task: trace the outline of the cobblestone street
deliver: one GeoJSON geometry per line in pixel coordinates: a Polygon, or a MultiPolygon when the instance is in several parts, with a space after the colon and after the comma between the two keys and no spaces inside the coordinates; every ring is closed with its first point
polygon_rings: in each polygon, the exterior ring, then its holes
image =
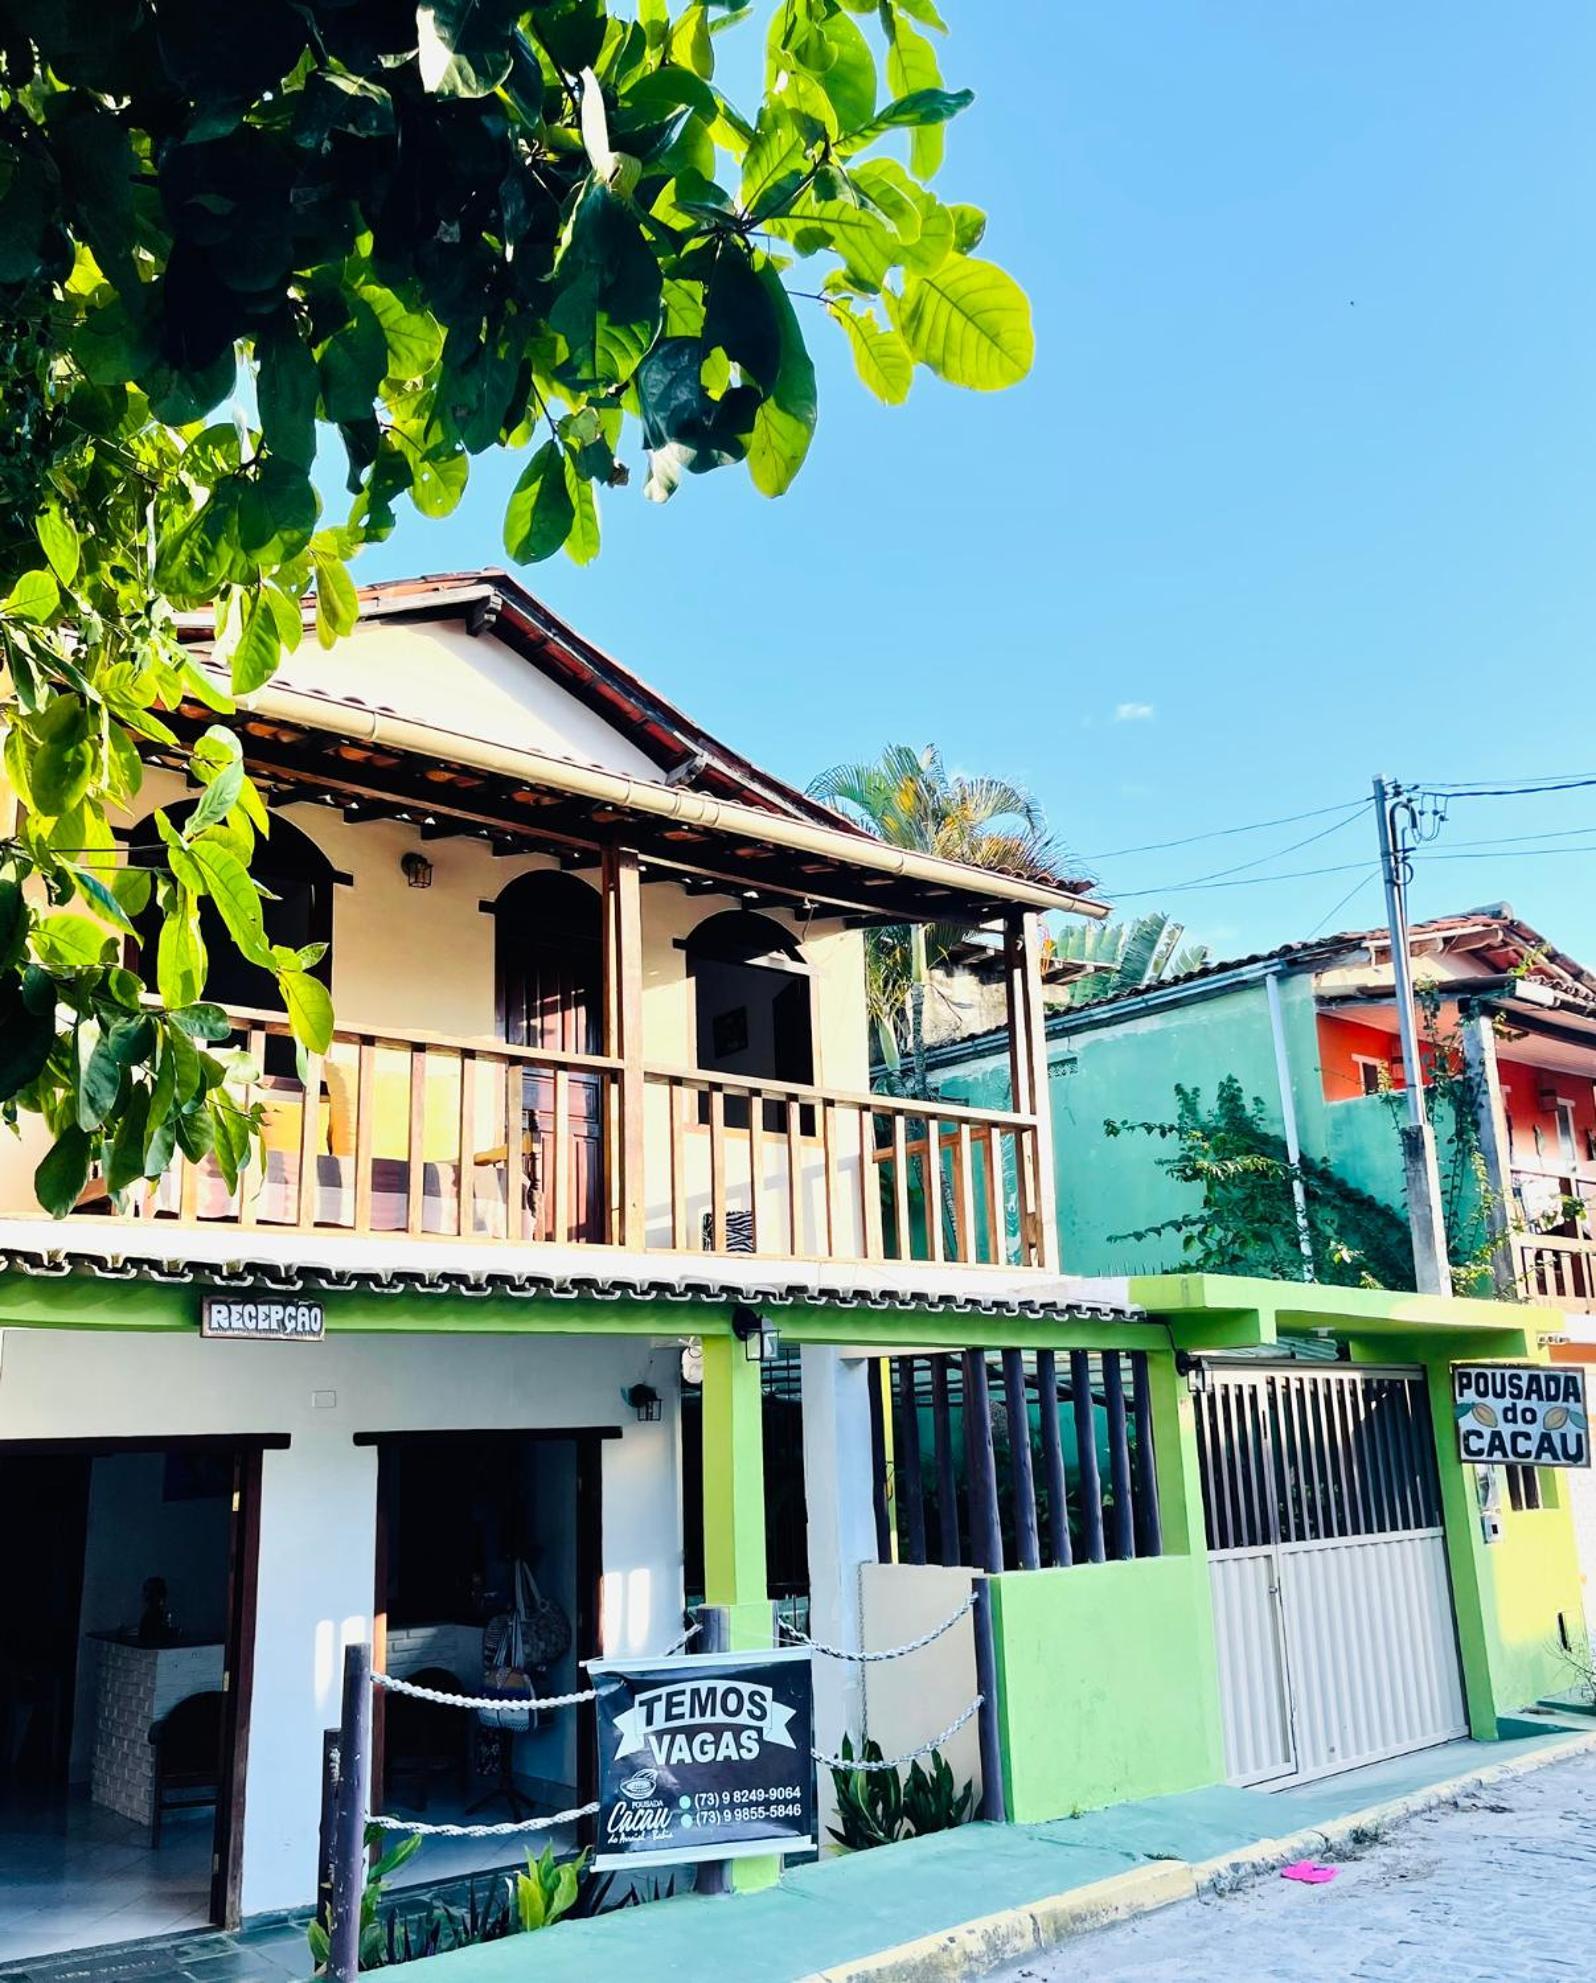
{"type": "Polygon", "coordinates": [[[1309,1887],[1268,1874],[1225,1895],[1204,1897],[1081,1939],[1004,1972],[1010,1983],[1061,1983],[1062,1978],[1137,1979],[1137,1983],[1254,1983],[1254,1978],[1313,1983],[1361,1979],[1384,1983],[1443,1977],[1450,1983],[1523,1983],[1596,1975],[1596,1756],[1586,1756],[1472,1793],[1463,1803],[1409,1821],[1361,1848],[1325,1856],[1340,1869],[1333,1883],[1309,1887]]]}

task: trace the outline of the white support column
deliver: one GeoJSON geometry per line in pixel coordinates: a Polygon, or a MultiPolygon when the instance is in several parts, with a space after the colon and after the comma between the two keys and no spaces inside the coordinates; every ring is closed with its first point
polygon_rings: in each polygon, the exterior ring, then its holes
{"type": "MultiPolygon", "coordinates": [[[[801,1351],[802,1398],[811,1636],[831,1645],[857,1650],[861,1646],[860,1564],[876,1561],[869,1399],[869,1363],[824,1346],[803,1345],[801,1351]]],[[[856,1747],[863,1733],[864,1692],[860,1665],[819,1658],[814,1664],[817,1749],[835,1756],[845,1733],[853,1735],[856,1747]]],[[[831,1779],[822,1769],[819,1782],[821,1835],[834,1814],[831,1779]]]]}
{"type": "Polygon", "coordinates": [[[1495,1290],[1504,1300],[1517,1297],[1517,1264],[1511,1228],[1512,1204],[1512,1169],[1505,1108],[1502,1097],[1492,1017],[1476,1011],[1462,1018],[1461,1029],[1465,1065],[1474,1089],[1475,1118],[1485,1185],[1493,1200],[1488,1209],[1489,1230],[1496,1243],[1491,1262],[1495,1290]]]}

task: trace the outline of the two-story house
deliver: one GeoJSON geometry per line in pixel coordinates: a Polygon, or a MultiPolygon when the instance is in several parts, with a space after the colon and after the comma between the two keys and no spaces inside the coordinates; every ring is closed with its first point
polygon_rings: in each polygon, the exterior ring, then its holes
{"type": "MultiPolygon", "coordinates": [[[[1212,1105],[1219,1082],[1232,1077],[1283,1154],[1333,1177],[1388,1211],[1394,1228],[1405,1216],[1397,1105],[1404,1081],[1387,933],[1382,929],[1295,941],[1263,955],[1212,964],[1155,986],[1051,1012],[1046,1023],[1055,1133],[1067,1137],[1076,1161],[1059,1174],[1059,1229],[1071,1265],[1092,1272],[1148,1271],[1181,1265],[1179,1237],[1132,1238],[1197,1209],[1199,1188],[1168,1175],[1169,1143],[1105,1133],[1105,1122],[1173,1122],[1178,1083],[1212,1105]]],[[[1495,1234],[1495,1288],[1572,1311],[1596,1311],[1596,977],[1500,905],[1419,924],[1412,932],[1425,1068],[1443,1065],[1445,1114],[1434,1123],[1459,1252],[1481,1257],[1495,1234]]],[[[944,1044],[933,1052],[938,1092],[967,1100],[1000,1100],[1006,1073],[995,1034],[944,1044]]]]}
{"type": "MultiPolygon", "coordinates": [[[[275,940],[322,944],[338,1030],[324,1055],[297,1056],[267,980],[214,936],[208,996],[230,1010],[264,1120],[262,1158],[231,1193],[212,1163],[178,1162],[161,1184],[116,1204],[93,1182],[66,1221],[44,1218],[30,1192],[37,1133],[0,1147],[0,1764],[0,1891],[47,1866],[51,1886],[0,1929],[4,1958],[309,1903],[314,1877],[324,1729],[336,1721],[342,1645],[371,1636],[379,1667],[470,1694],[503,1667],[503,1620],[534,1620],[526,1658],[541,1694],[576,1690],[585,1657],[661,1651],[682,1636],[685,1556],[751,1643],[769,1643],[759,1445],[760,1357],[786,1315],[1068,1312],[1054,1239],[1050,1126],[1040,1095],[1038,917],[1075,897],[885,846],[744,759],[498,574],[477,573],[368,587],[357,631],[325,655],[309,641],[235,721],[273,821],[256,863],[275,940]],[[870,1091],[862,931],[916,919],[1002,927],[1021,1106],[930,1111],[870,1091]],[[682,1387],[694,1389],[703,1459],[685,1538],[680,1453],[682,1387]],[[924,1218],[928,1150],[953,1181],[952,1220],[924,1218]],[[116,1881],[88,1868],[98,1848],[120,1852],[116,1881]]],[[[504,1818],[581,1803],[593,1762],[580,1711],[495,1728],[389,1700],[374,1798],[392,1811],[504,1818]]],[[[181,765],[153,753],[127,843],[155,850],[154,809],[188,804],[181,765]]],[[[174,719],[191,734],[212,718],[197,706],[174,719]]]]}

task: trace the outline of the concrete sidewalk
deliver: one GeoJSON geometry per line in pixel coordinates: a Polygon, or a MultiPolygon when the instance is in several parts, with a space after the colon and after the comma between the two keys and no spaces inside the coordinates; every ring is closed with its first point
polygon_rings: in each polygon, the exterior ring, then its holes
{"type": "Polygon", "coordinates": [[[886,1849],[828,1859],[788,1872],[774,1889],[727,1898],[691,1896],[561,1925],[531,1946],[521,1937],[433,1959],[427,1983],[594,1983],[594,1978],[638,1973],[661,1979],[722,1975],[744,1983],[910,1983],[975,1976],[1082,1930],[1191,1896],[1196,1891],[1305,1854],[1333,1852],[1337,1842],[1455,1796],[1464,1788],[1596,1748],[1590,1717],[1573,1714],[1514,1722],[1495,1744],[1460,1741],[1317,1784],[1273,1793],[1220,1787],[1119,1806],[1041,1825],[967,1827],[886,1849]]]}

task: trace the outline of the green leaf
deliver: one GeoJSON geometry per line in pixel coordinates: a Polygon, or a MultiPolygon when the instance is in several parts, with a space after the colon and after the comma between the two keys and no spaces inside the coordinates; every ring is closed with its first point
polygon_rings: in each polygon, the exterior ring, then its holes
{"type": "Polygon", "coordinates": [[[88,791],[98,766],[98,715],[76,695],[65,694],[54,697],[34,725],[35,748],[27,772],[32,806],[41,815],[55,819],[77,807],[88,791]]]}
{"type": "Polygon", "coordinates": [[[105,1183],[111,1192],[118,1195],[144,1175],[144,1158],[150,1090],[139,1085],[131,1089],[116,1127],[105,1162],[105,1183]]]}
{"type": "Polygon", "coordinates": [[[54,575],[49,569],[39,568],[24,573],[16,582],[0,607],[0,614],[35,622],[47,621],[60,605],[60,588],[54,575]]]}
{"type": "Polygon", "coordinates": [[[756,413],[748,449],[749,471],[756,487],[769,498],[780,495],[790,486],[806,456],[818,417],[815,376],[792,305],[776,270],[768,264],[758,272],[777,319],[780,333],[781,362],[776,382],[756,413]]]}
{"type": "Polygon", "coordinates": [[[669,61],[684,67],[703,80],[713,75],[714,55],[707,18],[707,9],[702,3],[689,6],[671,28],[667,49],[669,61]]]}
{"type": "Polygon", "coordinates": [[[914,361],[905,343],[895,329],[881,327],[872,310],[856,315],[845,303],[838,301],[832,305],[832,313],[848,333],[857,373],[864,384],[877,398],[890,405],[902,404],[908,396],[912,382],[914,361]]]}
{"type": "Polygon", "coordinates": [[[333,1027],[333,1009],[329,994],[320,981],[303,970],[283,970],[278,977],[294,1038],[312,1052],[324,1054],[331,1042],[333,1027]]]}
{"type": "Polygon", "coordinates": [[[275,325],[257,342],[257,394],[263,435],[268,450],[281,460],[307,470],[313,465],[316,451],[315,418],[319,389],[317,364],[292,322],[275,325]]]}
{"type": "Polygon", "coordinates": [[[122,1084],[123,1066],[109,1037],[95,1028],[83,1027],[78,1034],[79,1069],[77,1082],[76,1119],[81,1130],[96,1130],[104,1123],[114,1107],[122,1084]]]}
{"type": "Polygon", "coordinates": [[[504,546],[510,558],[519,563],[534,563],[547,558],[564,545],[575,523],[574,507],[566,476],[564,452],[549,440],[535,452],[516,484],[507,507],[504,529],[504,546]]]}
{"type": "Polygon", "coordinates": [[[89,968],[101,962],[108,944],[114,941],[101,924],[85,916],[65,911],[59,911],[40,917],[33,930],[33,948],[39,959],[53,970],[63,972],[89,968]]]}
{"type": "Polygon", "coordinates": [[[29,927],[29,913],[22,887],[17,881],[0,880],[0,983],[17,968],[25,952],[29,927]]]}
{"type": "Polygon", "coordinates": [[[39,1204],[53,1217],[64,1217],[74,1209],[87,1182],[93,1153],[93,1140],[85,1130],[74,1123],[64,1130],[36,1169],[34,1176],[34,1191],[39,1204]]]}
{"type": "Polygon", "coordinates": [[[953,203],[947,208],[954,225],[954,245],[957,253],[968,256],[979,245],[986,231],[987,217],[982,209],[967,203],[953,203]]]}
{"type": "Polygon", "coordinates": [[[443,347],[443,330],[428,312],[408,309],[392,290],[375,283],[362,283],[358,290],[359,297],[369,306],[382,328],[388,353],[388,377],[401,381],[419,380],[427,374],[438,359],[443,347]]]}
{"type": "Polygon", "coordinates": [[[36,519],[35,530],[51,567],[62,585],[70,587],[76,579],[80,563],[80,538],[75,527],[57,504],[51,503],[36,519]]]}
{"type": "Polygon", "coordinates": [[[225,818],[237,801],[245,775],[242,763],[235,760],[219,769],[206,785],[186,825],[187,836],[194,840],[208,827],[225,818]]]}
{"type": "Polygon", "coordinates": [[[7,1102],[38,1078],[44,1069],[55,1040],[55,1006],[52,998],[38,1011],[24,998],[20,979],[9,973],[0,977],[0,1102],[7,1102]]]}
{"type": "Polygon", "coordinates": [[[566,481],[573,512],[572,526],[564,544],[564,549],[573,562],[580,566],[588,565],[598,554],[600,547],[600,525],[596,492],[592,483],[581,475],[572,459],[567,456],[565,464],[566,481]]]}
{"type": "Polygon", "coordinates": [[[352,631],[359,618],[359,603],[357,591],[342,560],[330,546],[317,544],[313,539],[311,549],[316,575],[316,610],[318,641],[322,647],[329,648],[339,639],[352,631]]]}
{"type": "MultiPolygon", "coordinates": [[[[258,589],[243,608],[239,638],[229,654],[232,693],[236,696],[248,695],[265,684],[277,670],[281,650],[279,621],[271,601],[258,589]]],[[[293,619],[296,631],[300,623],[295,613],[293,619]]]]}
{"type": "Polygon", "coordinates": [[[268,968],[270,953],[264,931],[259,890],[236,855],[213,839],[195,839],[187,851],[203,877],[206,892],[215,903],[237,948],[250,962],[268,968]]]}
{"type": "Polygon", "coordinates": [[[708,289],[702,342],[705,354],[719,348],[756,383],[767,389],[773,386],[779,372],[782,353],[781,328],[769,292],[752,265],[747,249],[738,241],[729,238],[720,244],[708,289]]]}
{"type": "Polygon", "coordinates": [[[469,458],[463,450],[450,451],[440,448],[420,458],[413,466],[411,489],[412,499],[418,511],[431,518],[440,518],[449,514],[457,507],[465,491],[469,475],[469,458]]]}
{"type": "Polygon", "coordinates": [[[190,1006],[198,1002],[203,991],[208,961],[199,929],[196,900],[191,890],[180,889],[177,904],[163,917],[157,945],[157,987],[162,1001],[171,1009],[190,1006]]]}
{"type": "Polygon", "coordinates": [[[370,420],[377,395],[388,368],[388,348],[382,325],[368,302],[357,296],[350,301],[350,320],[327,341],[318,360],[322,404],[327,417],[336,423],[370,420]]]}
{"type": "MultiPolygon", "coordinates": [[[[945,140],[938,124],[956,112],[950,108],[940,118],[903,117],[903,105],[920,98],[935,99],[945,96],[937,53],[930,42],[900,18],[893,19],[886,58],[888,85],[897,100],[874,121],[877,128],[894,121],[910,123],[914,128],[910,146],[910,164],[917,177],[928,182],[942,164],[945,140]]],[[[966,103],[970,100],[970,92],[962,92],[966,103]]]]}
{"type": "Polygon", "coordinates": [[[443,97],[473,98],[491,95],[511,73],[513,12],[495,0],[422,0],[416,11],[419,42],[418,61],[424,90],[443,97]]]}
{"type": "Polygon", "coordinates": [[[915,358],[952,384],[985,391],[1010,387],[1026,377],[1035,356],[1030,304],[1023,290],[1005,271],[983,260],[954,256],[930,275],[908,275],[894,312],[898,328],[915,358]]]}
{"type": "Polygon", "coordinates": [[[874,55],[861,30],[845,15],[838,14],[827,21],[823,35],[831,51],[831,60],[816,78],[835,107],[841,129],[850,130],[869,122],[874,112],[877,90],[877,76],[874,55]]]}

